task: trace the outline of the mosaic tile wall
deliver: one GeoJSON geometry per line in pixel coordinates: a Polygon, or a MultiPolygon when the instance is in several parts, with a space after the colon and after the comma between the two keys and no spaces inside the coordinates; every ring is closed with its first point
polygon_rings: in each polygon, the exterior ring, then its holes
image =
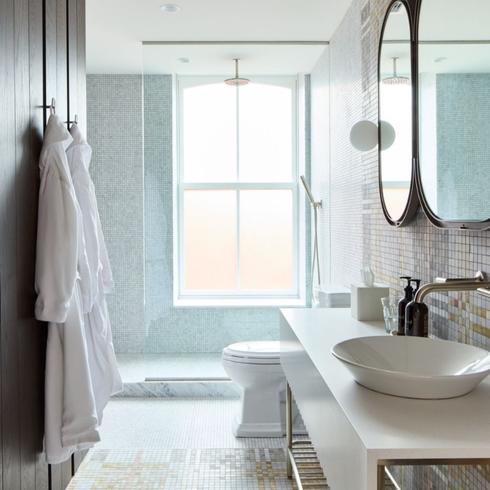
{"type": "Polygon", "coordinates": [[[490,75],[477,74],[439,74],[436,78],[437,112],[438,129],[437,134],[437,173],[438,189],[443,189],[438,194],[438,209],[441,216],[462,217],[476,217],[483,220],[488,218],[488,188],[490,172],[490,148],[486,138],[490,133],[490,75]]]}
{"type": "MultiPolygon", "coordinates": [[[[217,352],[230,343],[245,340],[279,339],[279,321],[277,308],[175,308],[172,303],[173,279],[172,180],[172,81],[170,76],[158,75],[133,76],[121,75],[88,75],[88,138],[94,149],[92,172],[97,190],[103,224],[117,286],[109,304],[114,333],[115,348],[118,353],[172,353],[217,352]]],[[[305,129],[305,154],[307,173],[309,175],[309,124],[305,129]]],[[[309,79],[307,79],[303,100],[309,99],[309,79]]],[[[309,237],[309,211],[307,221],[309,237]]]]}
{"type": "MultiPolygon", "coordinates": [[[[355,0],[330,43],[330,89],[331,127],[324,130],[325,135],[330,131],[330,160],[328,188],[322,196],[328,204],[331,216],[322,223],[321,233],[324,237],[322,253],[332,262],[332,283],[347,286],[360,280],[360,269],[363,263],[371,264],[379,281],[388,284],[397,298],[402,292],[398,276],[408,274],[427,282],[437,276],[461,277],[472,276],[478,269],[490,273],[490,232],[464,232],[457,230],[443,230],[433,227],[420,209],[414,221],[404,228],[393,228],[386,222],[380,205],[378,187],[378,159],[376,150],[359,154],[349,143],[349,132],[353,124],[362,118],[377,121],[377,52],[382,20],[389,0],[355,0]]],[[[432,334],[490,348],[490,301],[480,296],[467,293],[434,294],[427,300],[431,303],[432,334]]],[[[324,161],[318,161],[314,156],[312,162],[313,186],[317,175],[325,174],[324,161]]],[[[319,74],[318,65],[312,73],[312,90],[313,98],[319,74]]],[[[319,129],[312,127],[312,135],[318,134],[319,129]]],[[[313,140],[312,148],[318,143],[313,140]]]]}
{"type": "Polygon", "coordinates": [[[137,75],[87,75],[87,137],[93,149],[91,172],[97,192],[99,209],[115,281],[115,290],[108,298],[116,351],[138,352],[144,350],[144,336],[142,332],[144,321],[144,250],[143,191],[144,182],[143,167],[143,143],[142,78],[137,75]]]}
{"type": "MultiPolygon", "coordinates": [[[[322,228],[322,233],[330,236],[323,243],[331,243],[330,248],[322,252],[330,256],[333,283],[347,286],[360,280],[360,266],[364,263],[371,264],[379,281],[389,285],[394,296],[399,297],[402,290],[398,276],[409,274],[427,281],[437,276],[461,277],[472,276],[480,269],[490,274],[490,232],[466,232],[435,229],[421,211],[410,225],[401,229],[393,228],[386,222],[379,202],[378,187],[378,160],[376,151],[360,154],[349,145],[349,130],[360,118],[377,121],[377,53],[382,21],[390,0],[354,0],[342,23],[331,40],[330,49],[331,89],[330,99],[331,115],[331,154],[329,197],[331,231],[322,228]]],[[[435,294],[429,299],[431,315],[431,334],[441,337],[490,348],[490,302],[474,293],[435,294]]],[[[423,479],[414,469],[404,489],[450,488],[434,486],[437,471],[447,476],[443,468],[424,473],[423,479]]],[[[481,481],[475,475],[461,467],[451,469],[451,480],[481,481]]],[[[318,171],[317,166],[323,164],[312,159],[312,175],[318,171]]],[[[478,489],[489,488],[484,484],[466,488],[478,489]]]]}
{"type": "Polygon", "coordinates": [[[257,340],[278,339],[279,333],[278,308],[177,308],[173,306],[173,285],[172,172],[172,85],[170,76],[154,75],[145,75],[144,80],[145,116],[145,193],[146,307],[146,352],[217,352],[230,343],[243,340],[257,340]]]}

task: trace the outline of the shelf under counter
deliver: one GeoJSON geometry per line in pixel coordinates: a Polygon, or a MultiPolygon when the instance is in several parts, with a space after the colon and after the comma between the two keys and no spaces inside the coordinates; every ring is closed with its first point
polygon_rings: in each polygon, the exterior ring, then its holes
{"type": "Polygon", "coordinates": [[[453,464],[490,463],[490,382],[488,378],[471,393],[463,397],[446,400],[414,400],[376,393],[357,384],[345,366],[331,355],[331,349],[336,343],[352,338],[385,334],[382,322],[360,322],[352,318],[350,309],[281,309],[281,363],[329,484],[333,490],[371,490],[382,488],[378,483],[379,470],[388,464],[453,464]]]}

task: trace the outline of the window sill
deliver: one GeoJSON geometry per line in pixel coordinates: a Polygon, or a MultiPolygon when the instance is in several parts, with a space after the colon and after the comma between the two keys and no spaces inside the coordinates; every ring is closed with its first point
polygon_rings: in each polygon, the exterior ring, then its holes
{"type": "Polygon", "coordinates": [[[210,298],[179,298],[174,300],[174,307],[180,308],[230,308],[228,307],[239,308],[255,307],[260,308],[299,307],[305,307],[306,303],[304,299],[296,298],[262,298],[252,298],[248,299],[240,298],[218,298],[214,299],[210,298]]]}

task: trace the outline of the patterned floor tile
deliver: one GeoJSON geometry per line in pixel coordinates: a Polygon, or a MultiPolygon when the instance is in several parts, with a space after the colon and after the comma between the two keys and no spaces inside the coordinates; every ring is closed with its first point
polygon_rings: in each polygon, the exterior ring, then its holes
{"type": "Polygon", "coordinates": [[[149,489],[176,490],[287,490],[294,488],[286,476],[285,454],[283,449],[238,449],[172,449],[152,450],[148,449],[136,450],[93,450],[89,454],[69,486],[68,490],[145,490],[149,489]]]}

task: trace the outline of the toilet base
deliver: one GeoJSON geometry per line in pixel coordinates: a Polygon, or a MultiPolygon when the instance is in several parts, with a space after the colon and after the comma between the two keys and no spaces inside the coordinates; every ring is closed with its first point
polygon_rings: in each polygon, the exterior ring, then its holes
{"type": "Polygon", "coordinates": [[[249,438],[254,437],[282,438],[284,435],[284,426],[280,423],[248,423],[240,421],[240,417],[236,417],[232,427],[234,436],[238,438],[245,437],[249,438]]]}

